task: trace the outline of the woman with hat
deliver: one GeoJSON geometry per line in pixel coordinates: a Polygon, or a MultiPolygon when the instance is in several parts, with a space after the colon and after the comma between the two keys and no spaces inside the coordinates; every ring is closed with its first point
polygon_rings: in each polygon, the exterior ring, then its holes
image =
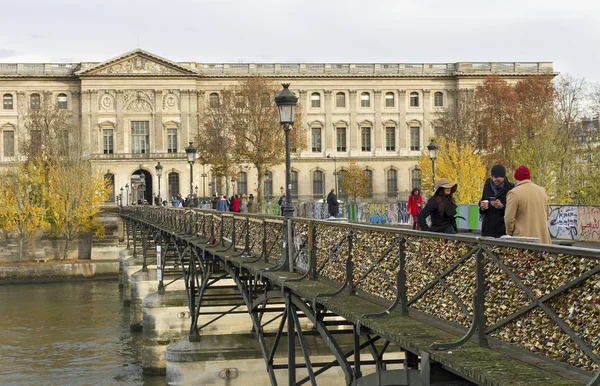
{"type": "Polygon", "coordinates": [[[494,165],[491,169],[491,178],[486,179],[483,189],[479,212],[482,217],[482,228],[481,235],[484,236],[497,238],[506,234],[505,219],[505,211],[507,194],[515,185],[507,180],[506,173],[506,169],[501,165],[494,165]]]}
{"type": "Polygon", "coordinates": [[[457,183],[451,183],[445,178],[441,178],[436,183],[434,187],[434,194],[427,202],[425,206],[418,216],[418,220],[421,230],[441,233],[454,234],[458,232],[456,222],[457,206],[454,200],[453,195],[457,188],[457,183]],[[431,226],[427,225],[426,220],[427,216],[431,218],[431,226]]]}

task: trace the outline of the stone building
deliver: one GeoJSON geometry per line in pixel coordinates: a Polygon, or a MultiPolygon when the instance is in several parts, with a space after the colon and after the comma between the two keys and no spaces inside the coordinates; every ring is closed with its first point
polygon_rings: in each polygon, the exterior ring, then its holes
{"type": "MultiPolygon", "coordinates": [[[[536,74],[553,72],[552,63],[472,63],[468,62],[433,64],[314,64],[310,63],[228,64],[177,63],[138,49],[101,63],[19,64],[0,63],[0,131],[0,163],[5,165],[18,159],[19,143],[24,137],[22,117],[27,107],[34,108],[47,98],[52,98],[62,108],[70,109],[79,121],[81,135],[94,167],[101,169],[113,182],[112,203],[123,187],[123,200],[132,201],[143,197],[150,202],[159,189],[155,166],[159,160],[163,168],[160,195],[165,198],[190,192],[190,170],[184,149],[197,131],[200,113],[212,103],[218,103],[219,91],[245,77],[258,74],[279,82],[289,82],[303,107],[303,124],[307,125],[308,148],[292,160],[292,193],[303,200],[322,198],[335,184],[334,178],[341,179],[350,160],[355,160],[371,176],[374,200],[395,200],[420,183],[420,172],[416,165],[418,157],[433,135],[432,121],[437,112],[450,104],[448,90],[475,87],[490,73],[516,80],[536,74]]],[[[193,188],[197,187],[199,196],[209,196],[216,188],[209,166],[196,163],[193,169],[193,188]]],[[[226,194],[256,192],[257,174],[250,168],[241,172],[233,185],[228,180],[226,194]]],[[[267,171],[264,190],[267,196],[278,196],[285,179],[283,164],[267,171]]]]}

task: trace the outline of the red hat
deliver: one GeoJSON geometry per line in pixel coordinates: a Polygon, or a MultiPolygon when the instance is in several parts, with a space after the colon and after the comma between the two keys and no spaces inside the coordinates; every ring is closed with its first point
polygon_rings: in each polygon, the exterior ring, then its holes
{"type": "Polygon", "coordinates": [[[518,167],[517,167],[514,172],[514,179],[518,181],[528,180],[532,178],[531,177],[530,171],[526,166],[522,165],[518,167]]]}

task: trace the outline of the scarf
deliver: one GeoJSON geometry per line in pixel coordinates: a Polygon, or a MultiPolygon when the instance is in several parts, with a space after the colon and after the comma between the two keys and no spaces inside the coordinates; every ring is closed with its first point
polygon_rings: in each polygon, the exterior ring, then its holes
{"type": "Polygon", "coordinates": [[[490,181],[491,188],[493,192],[495,197],[498,197],[499,193],[503,191],[504,189],[506,180],[505,180],[499,185],[495,185],[493,181],[490,181]]]}

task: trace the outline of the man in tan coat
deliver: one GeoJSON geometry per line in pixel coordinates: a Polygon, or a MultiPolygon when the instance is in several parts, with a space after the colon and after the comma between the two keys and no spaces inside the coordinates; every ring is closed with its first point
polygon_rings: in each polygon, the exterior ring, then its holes
{"type": "Polygon", "coordinates": [[[542,244],[551,244],[550,236],[547,225],[549,214],[548,198],[545,189],[531,182],[530,170],[525,166],[519,166],[514,173],[514,178],[516,182],[516,186],[508,192],[507,197],[505,215],[506,235],[521,237],[534,237],[539,238],[542,244]]]}

